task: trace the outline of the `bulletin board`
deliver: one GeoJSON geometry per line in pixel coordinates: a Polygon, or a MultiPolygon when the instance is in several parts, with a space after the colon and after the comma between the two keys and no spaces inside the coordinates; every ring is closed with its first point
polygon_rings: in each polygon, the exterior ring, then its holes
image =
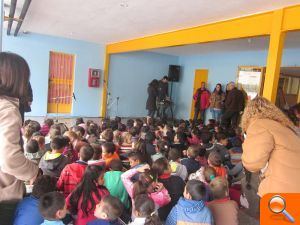
{"type": "Polygon", "coordinates": [[[258,96],[262,95],[264,81],[265,73],[265,67],[247,66],[239,66],[238,68],[237,81],[237,85],[239,89],[245,91],[247,95],[247,99],[250,100],[258,96]]]}

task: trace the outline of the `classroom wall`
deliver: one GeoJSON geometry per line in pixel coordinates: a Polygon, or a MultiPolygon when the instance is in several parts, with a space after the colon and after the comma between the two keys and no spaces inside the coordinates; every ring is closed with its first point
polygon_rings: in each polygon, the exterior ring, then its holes
{"type": "Polygon", "coordinates": [[[30,79],[33,90],[33,97],[32,112],[25,114],[28,116],[45,116],[47,112],[48,81],[49,67],[49,52],[54,51],[75,54],[75,68],[74,91],[77,101],[73,101],[72,112],[69,116],[99,117],[100,111],[102,87],[98,88],[88,88],[88,68],[98,68],[103,70],[104,58],[104,47],[98,44],[75,40],[50,36],[35,34],[22,34],[17,37],[4,35],[3,36],[3,50],[17,53],[24,57],[27,61],[31,70],[31,77],[30,79]]]}
{"type": "MultiPolygon", "coordinates": [[[[179,63],[182,67],[182,78],[180,83],[176,84],[176,92],[174,97],[175,101],[175,114],[177,118],[181,118],[188,119],[190,114],[193,93],[194,71],[197,69],[208,69],[209,72],[208,77],[208,88],[212,91],[216,84],[221,83],[224,89],[227,82],[236,80],[238,66],[265,66],[267,58],[267,50],[258,50],[256,51],[230,52],[188,56],[183,56],[179,57],[179,63]]],[[[296,49],[285,49],[283,55],[282,62],[282,66],[300,66],[300,48],[296,49]]],[[[210,114],[208,111],[207,118],[210,118],[210,114]]]]}
{"type": "Polygon", "coordinates": [[[109,98],[108,111],[107,110],[109,116],[113,117],[117,115],[123,117],[143,117],[147,115],[147,112],[145,108],[146,101],[148,96],[147,91],[148,84],[154,79],[161,79],[163,76],[168,74],[168,69],[170,64],[178,64],[178,57],[168,55],[149,52],[134,52],[130,53],[127,53],[112,55],[110,59],[109,76],[108,90],[111,94],[109,98]],[[118,110],[117,107],[117,103],[116,98],[119,97],[118,110]]]}

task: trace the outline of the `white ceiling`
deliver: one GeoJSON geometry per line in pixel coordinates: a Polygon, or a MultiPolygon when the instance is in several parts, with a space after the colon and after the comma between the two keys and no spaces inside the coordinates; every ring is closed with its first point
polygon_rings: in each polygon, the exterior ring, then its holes
{"type": "MultiPolygon", "coordinates": [[[[31,4],[21,30],[26,31],[70,38],[105,44],[171,31],[213,22],[271,10],[290,5],[299,4],[300,0],[214,0],[123,0],[33,0],[31,4]]],[[[25,0],[18,0],[18,7],[21,7],[21,3],[25,0]]],[[[10,0],[3,1],[9,4],[10,0]]],[[[8,9],[6,9],[6,15],[8,15],[8,9]]]]}
{"type": "MultiPolygon", "coordinates": [[[[197,44],[182,46],[165,48],[153,49],[148,51],[153,52],[177,56],[185,56],[201,54],[216,53],[232,51],[240,51],[263,50],[267,50],[269,45],[269,37],[265,36],[263,37],[247,38],[241,39],[221,41],[213,42],[209,43],[197,44]]],[[[286,36],[284,48],[300,48],[300,32],[289,32],[286,36]]]]}

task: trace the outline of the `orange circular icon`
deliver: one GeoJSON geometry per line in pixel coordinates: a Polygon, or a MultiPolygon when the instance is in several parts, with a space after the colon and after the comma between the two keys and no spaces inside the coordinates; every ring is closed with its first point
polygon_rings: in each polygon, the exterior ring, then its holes
{"type": "Polygon", "coordinates": [[[269,209],[274,213],[280,213],[284,211],[286,207],[286,203],[284,199],[280,196],[278,195],[276,195],[272,197],[269,202],[269,209]]]}

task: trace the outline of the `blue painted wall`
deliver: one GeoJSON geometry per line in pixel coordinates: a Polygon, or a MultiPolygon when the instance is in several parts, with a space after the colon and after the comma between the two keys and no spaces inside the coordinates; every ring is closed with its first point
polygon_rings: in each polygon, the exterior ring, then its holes
{"type": "Polygon", "coordinates": [[[178,64],[178,57],[148,52],[131,52],[133,53],[128,53],[112,55],[110,60],[109,77],[109,91],[111,94],[110,99],[110,103],[115,102],[109,107],[108,114],[112,117],[116,115],[123,117],[142,117],[148,115],[145,107],[147,96],[148,96],[147,91],[148,84],[154,79],[161,79],[163,76],[168,74],[168,69],[170,64],[178,64]],[[120,97],[117,111],[116,97],[120,97]]]}
{"type": "Polygon", "coordinates": [[[71,116],[82,116],[97,117],[100,115],[101,95],[102,88],[88,88],[88,68],[99,68],[103,70],[104,58],[104,47],[97,44],[69,39],[35,34],[27,34],[16,37],[3,35],[3,47],[4,51],[10,51],[22,55],[27,61],[31,70],[31,78],[30,78],[33,90],[34,99],[32,107],[32,112],[25,115],[30,116],[45,116],[47,112],[48,79],[49,69],[49,52],[54,51],[75,54],[75,69],[74,92],[76,94],[77,102],[73,102],[73,104],[71,116]]]}

